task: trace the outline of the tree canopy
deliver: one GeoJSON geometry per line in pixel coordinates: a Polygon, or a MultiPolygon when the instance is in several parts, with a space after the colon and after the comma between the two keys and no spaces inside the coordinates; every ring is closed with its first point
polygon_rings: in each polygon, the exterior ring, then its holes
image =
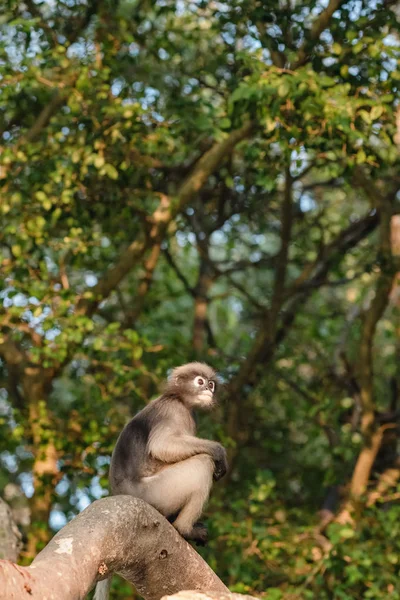
{"type": "MultiPolygon", "coordinates": [[[[208,510],[211,544],[202,554],[232,591],[265,595],[270,600],[375,598],[399,600],[399,463],[398,452],[400,326],[399,319],[400,225],[400,74],[399,3],[392,0],[231,0],[225,2],[149,0],[5,0],[0,33],[1,226],[0,237],[0,493],[10,503],[26,534],[23,558],[27,563],[60,527],[92,501],[107,494],[107,471],[113,444],[127,419],[157,393],[170,368],[196,358],[217,367],[223,382],[220,406],[215,415],[201,419],[200,433],[222,442],[230,451],[230,475],[216,487],[208,510]]],[[[121,581],[115,584],[115,597],[124,598],[130,588],[121,581]]]]}

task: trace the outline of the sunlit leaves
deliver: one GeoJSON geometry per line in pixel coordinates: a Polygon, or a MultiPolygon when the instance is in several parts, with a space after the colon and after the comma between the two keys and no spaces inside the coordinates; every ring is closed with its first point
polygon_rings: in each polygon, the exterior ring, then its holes
{"type": "MultiPolygon", "coordinates": [[[[334,549],[326,554],[314,532],[327,487],[338,484],[343,495],[363,439],[353,418],[358,406],[354,387],[345,386],[339,343],[351,361],[357,353],[361,322],[353,313],[369,303],[379,267],[374,232],[354,248],[332,259],[325,279],[314,281],[306,296],[290,296],[294,289],[307,290],[308,277],[343,230],[376,207],[373,190],[393,190],[399,170],[395,112],[400,78],[396,14],[378,2],[343,2],[317,40],[310,40],[313,21],[327,3],[267,3],[234,1],[227,3],[95,3],[100,10],[81,25],[87,2],[35,3],[45,19],[33,18],[24,2],[13,8],[0,39],[1,210],[1,328],[25,349],[31,367],[54,370],[56,377],[46,399],[52,428],[43,430],[44,442],[53,435],[59,455],[60,481],[55,487],[58,513],[68,517],[106,491],[108,459],[117,435],[131,414],[156,395],[169,368],[197,357],[219,367],[224,383],[241,371],[260,333],[281,326],[276,347],[269,346],[258,368],[256,385],[246,380],[241,397],[225,398],[214,421],[202,419],[203,434],[238,452],[228,488],[217,487],[209,510],[212,545],[205,555],[234,591],[264,593],[269,599],[394,598],[397,592],[398,512],[394,502],[366,512],[358,528],[333,525],[324,536],[334,549]],[[166,194],[174,204],[179,187],[204,153],[246,120],[254,124],[252,135],[237,146],[168,229],[154,273],[143,261],[100,304],[95,315],[81,315],[79,305],[95,298],[97,286],[128,247],[152,234],[152,214],[166,194]],[[289,180],[292,187],[292,227],[281,309],[272,321],[269,316],[282,244],[282,201],[289,180]],[[199,293],[207,305],[203,349],[198,357],[193,348],[194,301],[199,293]],[[235,407],[241,406],[239,432],[228,429],[235,407]],[[206,286],[199,285],[199,274],[205,274],[206,286]],[[303,49],[304,62],[296,64],[303,49]]],[[[30,422],[21,384],[0,362],[1,491],[7,477],[27,491],[32,463],[30,422]]],[[[374,360],[379,409],[387,410],[398,367],[396,312],[396,305],[379,328],[374,360]]]]}

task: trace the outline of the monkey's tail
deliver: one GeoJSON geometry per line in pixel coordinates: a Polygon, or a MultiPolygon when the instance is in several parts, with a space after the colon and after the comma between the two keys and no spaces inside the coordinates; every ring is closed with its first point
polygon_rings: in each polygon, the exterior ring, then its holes
{"type": "Polygon", "coordinates": [[[104,580],[97,583],[93,600],[108,600],[109,598],[110,589],[111,585],[111,577],[108,577],[110,578],[104,580]]]}

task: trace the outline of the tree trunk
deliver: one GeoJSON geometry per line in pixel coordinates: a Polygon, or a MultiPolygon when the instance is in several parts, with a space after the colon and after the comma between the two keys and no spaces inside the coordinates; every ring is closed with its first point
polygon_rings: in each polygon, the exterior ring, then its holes
{"type": "Polygon", "coordinates": [[[27,555],[33,558],[37,551],[38,543],[47,543],[50,536],[47,527],[43,528],[43,524],[48,524],[52,503],[53,490],[58,478],[59,472],[57,461],[57,451],[55,445],[55,438],[46,401],[48,382],[46,370],[40,367],[26,366],[23,375],[23,385],[24,395],[29,411],[29,422],[33,444],[32,450],[34,455],[33,474],[34,494],[30,503],[32,525],[29,534],[27,549],[27,555]]]}
{"type": "Polygon", "coordinates": [[[211,274],[208,262],[201,260],[198,280],[194,292],[194,315],[193,330],[192,345],[194,350],[197,354],[201,354],[203,352],[206,339],[206,331],[208,304],[208,295],[212,282],[211,274]]]}

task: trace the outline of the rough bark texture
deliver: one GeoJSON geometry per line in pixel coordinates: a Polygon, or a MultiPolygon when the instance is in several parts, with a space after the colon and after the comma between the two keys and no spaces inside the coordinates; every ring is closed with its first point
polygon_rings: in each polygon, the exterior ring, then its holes
{"type": "Polygon", "coordinates": [[[158,600],[163,596],[187,589],[208,590],[215,592],[228,592],[227,588],[200,556],[156,510],[141,500],[130,496],[115,496],[96,501],[59,532],[36,558],[30,567],[20,567],[9,561],[0,561],[0,587],[2,600],[20,599],[39,600],[82,600],[98,581],[116,572],[132,583],[144,600],[158,600]]]}
{"type": "Polygon", "coordinates": [[[170,596],[166,596],[161,600],[242,600],[251,599],[255,600],[253,596],[237,594],[238,593],[220,592],[200,592],[193,590],[188,591],[182,591],[176,594],[170,596]]]}
{"type": "Polygon", "coordinates": [[[0,498],[0,558],[15,561],[17,560],[22,544],[21,543],[21,535],[14,521],[10,507],[0,498]]]}

